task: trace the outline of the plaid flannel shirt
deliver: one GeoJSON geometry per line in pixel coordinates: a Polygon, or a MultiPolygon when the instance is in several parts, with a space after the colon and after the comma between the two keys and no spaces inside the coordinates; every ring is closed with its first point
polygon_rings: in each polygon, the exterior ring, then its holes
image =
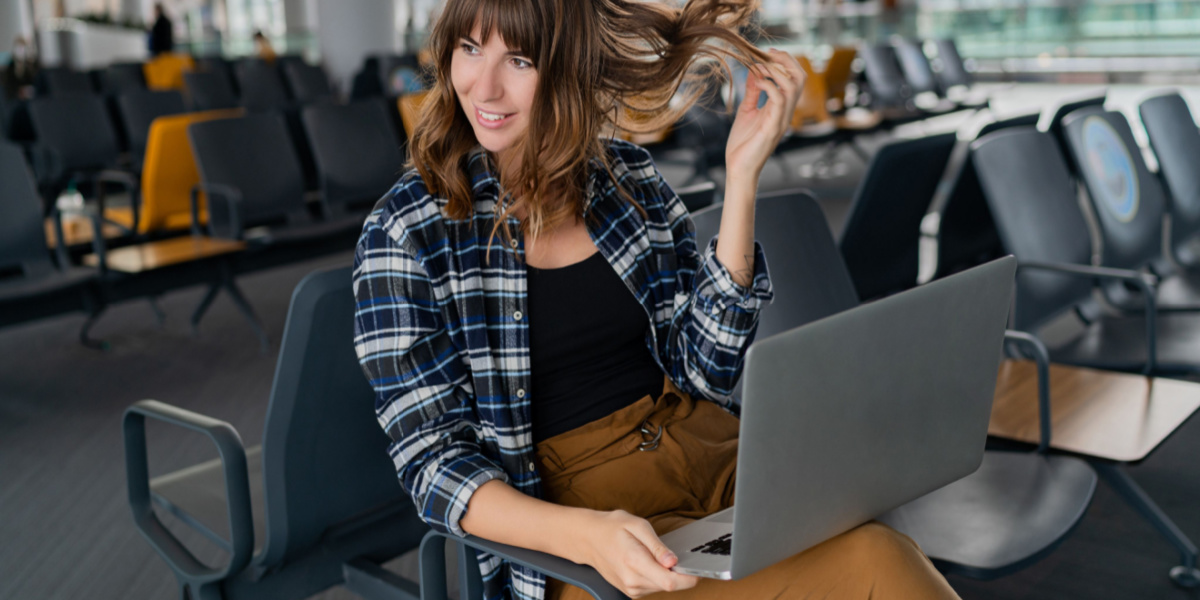
{"type": "MultiPolygon", "coordinates": [[[[376,393],[376,416],[392,441],[389,450],[404,488],[411,496],[421,517],[435,529],[465,536],[459,523],[476,488],[496,478],[531,496],[541,497],[531,432],[530,356],[523,244],[515,218],[506,223],[515,233],[510,247],[492,234],[499,182],[488,170],[481,150],[470,156],[467,169],[474,192],[474,216],[453,221],[444,214],[446,199],[430,195],[417,172],[410,171],[389,191],[366,221],[355,256],[354,289],[357,298],[355,343],[360,362],[376,393]]],[[[697,251],[693,224],[684,205],[656,170],[648,152],[631,144],[615,140],[608,146],[617,183],[646,211],[646,219],[624,199],[597,160],[590,165],[585,217],[592,240],[651,318],[646,341],[660,367],[681,390],[728,407],[762,305],[773,297],[761,247],[755,245],[755,274],[749,288],[738,285],[714,256],[715,240],[702,255],[697,251]]],[[[479,558],[487,598],[542,599],[544,575],[482,553],[479,558]]]]}

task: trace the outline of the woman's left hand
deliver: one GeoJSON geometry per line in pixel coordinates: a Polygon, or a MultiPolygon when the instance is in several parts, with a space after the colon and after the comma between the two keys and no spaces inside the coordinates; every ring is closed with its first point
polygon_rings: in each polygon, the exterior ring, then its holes
{"type": "Polygon", "coordinates": [[[793,113],[805,79],[805,75],[797,60],[792,55],[772,48],[768,53],[772,60],[764,64],[757,64],[749,70],[744,98],[736,114],[726,147],[726,173],[753,175],[755,180],[790,125],[793,113]],[[767,101],[762,107],[758,107],[760,92],[767,93],[767,101]]]}

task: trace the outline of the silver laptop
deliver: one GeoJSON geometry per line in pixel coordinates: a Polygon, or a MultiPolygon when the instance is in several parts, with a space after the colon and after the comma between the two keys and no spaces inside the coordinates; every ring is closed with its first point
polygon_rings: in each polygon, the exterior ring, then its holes
{"type": "Polygon", "coordinates": [[[746,356],[734,506],[665,535],[662,539],[679,558],[676,572],[721,579],[738,579],[787,558],[975,471],[981,464],[1015,275],[1016,259],[1007,257],[933,283],[838,314],[754,343],[746,356]]]}

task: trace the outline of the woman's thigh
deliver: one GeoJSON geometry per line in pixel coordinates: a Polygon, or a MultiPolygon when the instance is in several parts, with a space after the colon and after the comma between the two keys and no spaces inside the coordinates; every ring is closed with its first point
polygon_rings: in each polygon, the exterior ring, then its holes
{"type": "MultiPolygon", "coordinates": [[[[692,589],[647,596],[652,600],[709,600],[770,598],[783,600],[818,598],[830,599],[921,600],[956,599],[957,595],[915,543],[909,538],[878,522],[869,522],[742,579],[734,581],[703,579],[692,589]]],[[[548,588],[547,598],[555,600],[588,600],[590,596],[578,588],[556,582],[548,588]]]]}

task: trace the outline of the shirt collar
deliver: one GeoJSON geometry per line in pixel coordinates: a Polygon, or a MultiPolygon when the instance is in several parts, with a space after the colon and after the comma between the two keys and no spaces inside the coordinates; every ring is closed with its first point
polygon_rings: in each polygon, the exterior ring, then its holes
{"type": "MultiPolygon", "coordinates": [[[[477,209],[485,208],[489,212],[493,211],[500,198],[499,176],[490,169],[490,161],[486,152],[481,146],[477,146],[468,153],[467,166],[467,173],[475,195],[477,209]],[[482,201],[486,206],[479,206],[482,201]]],[[[587,217],[600,199],[609,196],[614,187],[599,157],[594,157],[589,160],[583,217],[587,217]]],[[[618,160],[613,160],[610,152],[610,160],[614,176],[619,180],[624,170],[624,165],[618,160]]]]}

